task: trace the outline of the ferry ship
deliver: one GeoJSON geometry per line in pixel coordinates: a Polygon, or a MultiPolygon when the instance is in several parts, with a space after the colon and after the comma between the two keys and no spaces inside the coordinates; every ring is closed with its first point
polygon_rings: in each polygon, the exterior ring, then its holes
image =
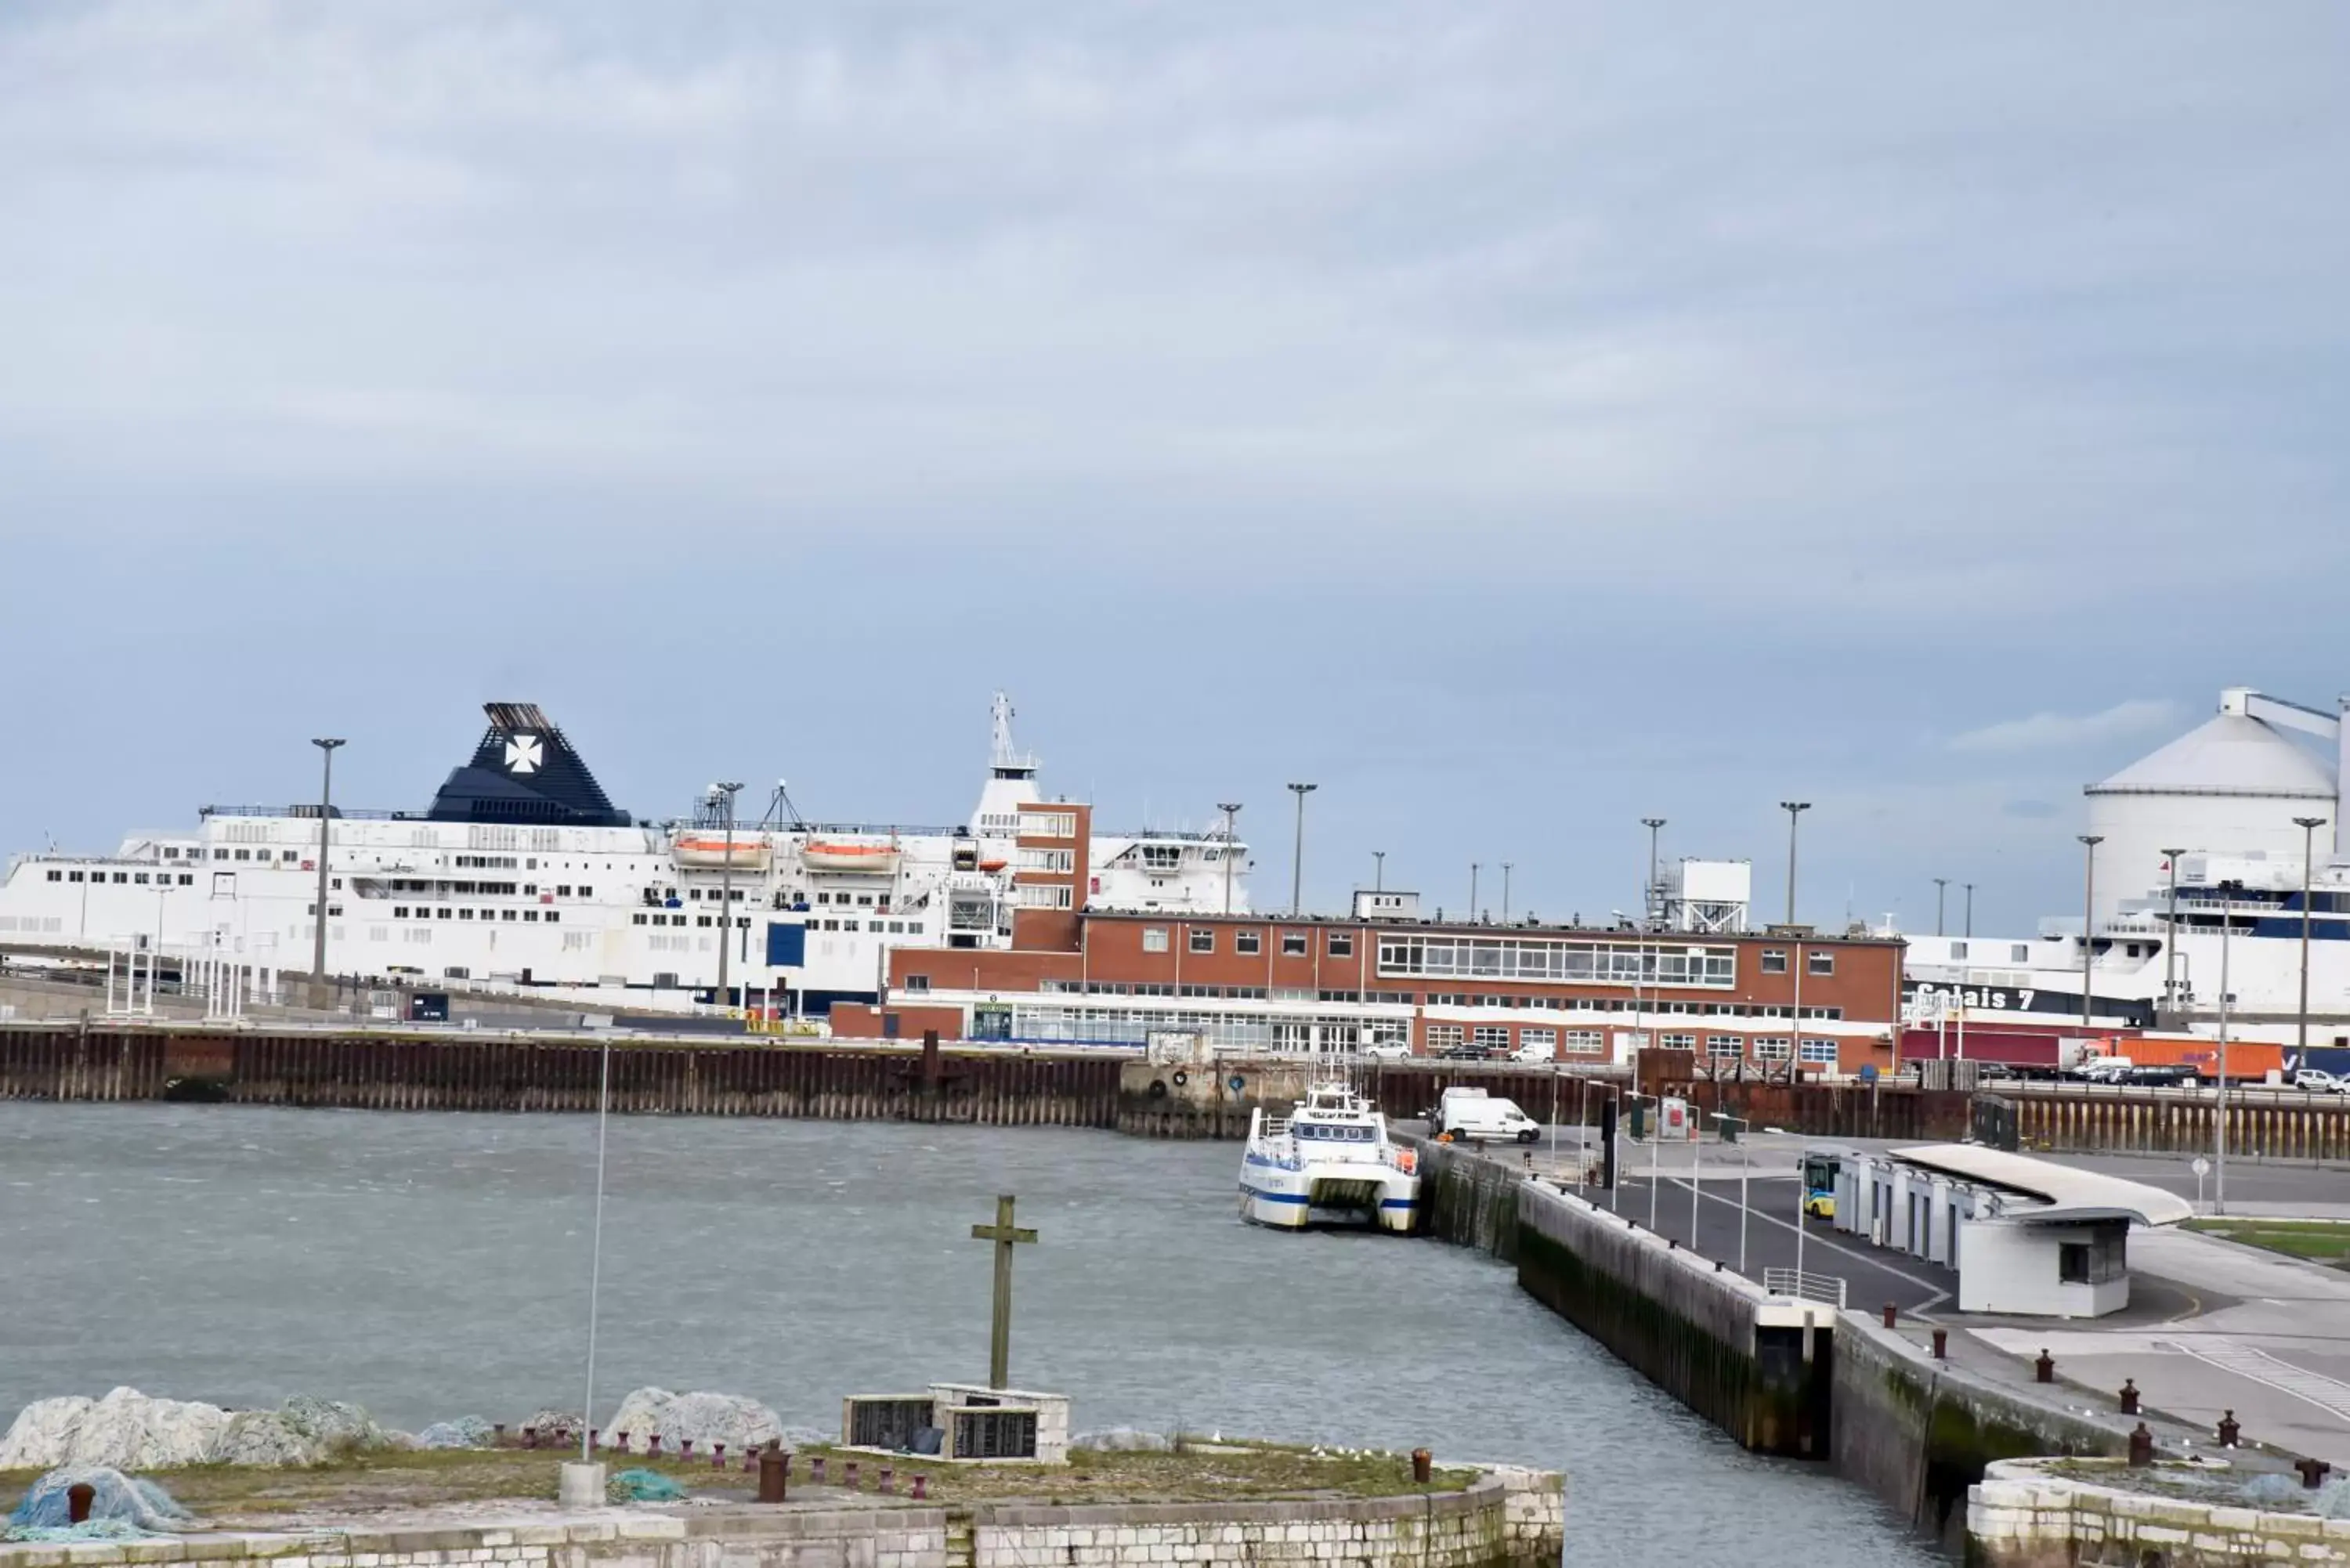
{"type": "Polygon", "coordinates": [[[1333,1225],[1366,1227],[1398,1233],[1410,1233],[1417,1220],[1419,1181],[1415,1151],[1389,1141],[1385,1120],[1365,1098],[1342,1083],[1314,1085],[1288,1117],[1269,1116],[1261,1106],[1253,1110],[1240,1177],[1240,1215],[1250,1222],[1286,1231],[1333,1225]]]}
{"type": "MultiPolygon", "coordinates": [[[[875,1001],[895,947],[984,950],[1010,947],[1017,916],[1082,907],[1193,913],[1246,912],[1247,846],[1231,831],[1087,834],[1079,850],[1072,810],[1044,798],[1037,759],[1014,743],[1011,702],[999,691],[992,703],[992,750],[978,802],[966,821],[950,827],[803,820],[780,784],[755,820],[737,821],[733,798],[712,789],[677,821],[643,822],[615,807],[564,732],[534,703],[491,701],[479,742],[421,811],[325,810],[327,973],[364,984],[454,985],[641,1009],[723,1004],[789,1019],[823,1018],[837,1002],[875,1001]],[[731,943],[724,995],[719,994],[720,942],[731,943]]],[[[110,854],[20,854],[0,884],[0,949],[224,961],[253,975],[309,971],[315,941],[322,814],[319,805],[202,806],[188,830],[130,834],[110,854]]]]}

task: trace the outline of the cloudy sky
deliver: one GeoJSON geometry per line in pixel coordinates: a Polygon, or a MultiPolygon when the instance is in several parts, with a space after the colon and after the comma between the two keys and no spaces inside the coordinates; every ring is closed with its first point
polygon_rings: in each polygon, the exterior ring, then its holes
{"type": "Polygon", "coordinates": [[[1387,850],[1388,878],[1461,906],[1472,861],[1513,861],[1516,910],[1595,914],[1636,898],[1649,814],[1667,816],[1666,852],[1750,857],[1776,906],[1786,796],[1807,797],[1803,914],[1932,919],[1932,876],[1978,881],[1978,926],[2011,928],[2072,901],[2080,787],[2197,720],[2232,682],[2323,702],[2350,687],[2345,529],[2350,12],[2335,3],[2008,6],[1152,4],[884,5],[16,4],[0,32],[0,609],[12,711],[0,747],[0,847],[104,846],[125,826],[183,823],[200,801],[285,800],[315,788],[312,733],[344,733],[343,798],[417,806],[475,739],[484,698],[547,705],[627,806],[666,815],[709,778],[786,779],[812,815],[942,822],[970,809],[992,688],[1011,689],[1052,783],[1119,823],[1205,826],[1218,799],[1243,800],[1263,902],[1287,896],[1290,779],[1312,780],[1308,900],[1335,901],[1387,850]]]}

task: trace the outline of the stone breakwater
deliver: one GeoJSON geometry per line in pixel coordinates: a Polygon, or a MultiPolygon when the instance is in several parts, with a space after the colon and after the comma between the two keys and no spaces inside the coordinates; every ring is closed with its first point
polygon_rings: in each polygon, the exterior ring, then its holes
{"type": "Polygon", "coordinates": [[[276,1410],[233,1411],[201,1402],[152,1398],[129,1387],[118,1387],[99,1399],[77,1395],[37,1401],[23,1408],[0,1441],[0,1469],[98,1467],[124,1470],[163,1469],[199,1464],[274,1466],[317,1464],[348,1450],[405,1444],[400,1435],[385,1431],[359,1406],[297,1395],[276,1410]]]}
{"type": "MultiPolygon", "coordinates": [[[[2271,1564],[2350,1564],[2350,1520],[2271,1511],[2239,1501],[2201,1501],[2098,1485],[2077,1477],[2050,1474],[2051,1460],[1994,1461],[1969,1497],[1966,1562],[1976,1568],[2244,1568],[2271,1564]]],[[[2169,1466],[2148,1473],[2158,1482],[2169,1466]]],[[[2128,1476],[2116,1465],[2116,1480],[2128,1476]]]]}
{"type": "Polygon", "coordinates": [[[1370,1499],[1077,1506],[990,1505],[963,1510],[917,1506],[735,1508],[669,1512],[603,1510],[566,1516],[531,1515],[440,1528],[314,1531],[301,1534],[208,1533],[197,1538],[0,1546],[0,1568],[99,1568],[132,1563],[168,1568],[250,1563],[255,1568],[1162,1568],[1166,1565],[1283,1564],[1283,1568],[1555,1568],[1564,1547],[1563,1480],[1555,1472],[1494,1468],[1461,1491],[1370,1499]]]}

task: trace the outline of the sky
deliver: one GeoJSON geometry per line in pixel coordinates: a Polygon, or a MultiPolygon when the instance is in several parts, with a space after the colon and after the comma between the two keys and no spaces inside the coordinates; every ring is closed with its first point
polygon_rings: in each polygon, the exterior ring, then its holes
{"type": "Polygon", "coordinates": [[[1666,854],[1752,858],[1760,907],[1779,912],[1788,798],[1805,799],[1799,915],[1934,925],[1935,876],[1974,884],[1977,928],[2016,930],[2075,898],[2082,788],[2197,722],[2236,683],[2323,705],[2350,687],[2345,528],[2350,12],[2337,4],[1798,5],[722,4],[15,3],[0,19],[0,850],[109,846],[125,828],[187,824],[198,804],[309,798],[318,734],[339,734],[338,800],[418,808],[476,740],[486,699],[545,705],[627,808],[669,817],[710,779],[782,780],[813,817],[945,823],[972,809],[998,687],[1056,792],[1097,801],[1104,826],[1203,826],[1238,800],[1261,906],[1288,898],[1294,781],[1307,783],[1305,902],[1332,908],[1374,870],[1455,910],[1511,871],[1513,914],[1594,917],[1638,899],[1655,815],[1666,854]]]}

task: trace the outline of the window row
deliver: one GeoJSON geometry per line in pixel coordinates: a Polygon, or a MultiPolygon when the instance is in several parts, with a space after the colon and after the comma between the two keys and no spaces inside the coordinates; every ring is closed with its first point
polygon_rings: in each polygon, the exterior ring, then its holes
{"type": "Polygon", "coordinates": [[[1435,978],[1463,976],[1541,982],[1728,988],[1735,984],[1736,949],[1658,941],[1646,943],[1397,934],[1379,937],[1378,961],[1381,974],[1435,978]]]}
{"type": "MultiPolygon", "coordinates": [[[[1829,977],[1835,973],[1835,955],[1834,951],[1814,950],[1805,954],[1806,974],[1815,977],[1829,977]]],[[[1759,966],[1761,972],[1767,974],[1783,974],[1788,972],[1788,953],[1785,950],[1765,949],[1761,951],[1759,966]]]]}
{"type": "MultiPolygon", "coordinates": [[[[533,909],[485,909],[434,907],[433,906],[395,906],[391,912],[393,919],[479,920],[488,922],[559,923],[559,910],[533,909]]],[[[339,913],[339,907],[329,905],[330,914],[339,913]]]]}
{"type": "MultiPolygon", "coordinates": [[[[142,885],[191,887],[193,883],[192,874],[161,872],[151,874],[147,872],[117,872],[111,873],[111,883],[119,885],[142,885]]],[[[51,869],[46,874],[48,882],[68,881],[74,883],[106,884],[109,874],[103,871],[91,871],[51,869]]]]}

